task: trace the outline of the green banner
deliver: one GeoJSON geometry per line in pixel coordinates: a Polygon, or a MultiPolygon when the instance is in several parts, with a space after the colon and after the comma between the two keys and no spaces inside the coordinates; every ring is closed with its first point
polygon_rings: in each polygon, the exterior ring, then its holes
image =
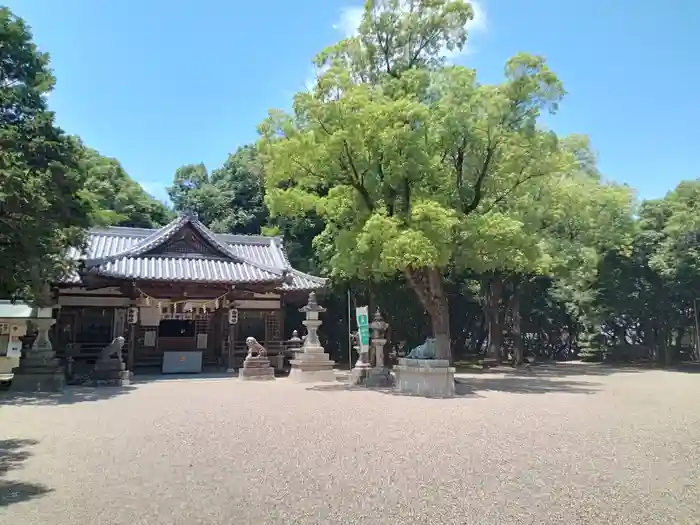
{"type": "Polygon", "coordinates": [[[365,352],[369,350],[369,342],[370,338],[369,333],[369,323],[368,306],[356,307],[356,318],[358,329],[361,352],[365,352]]]}

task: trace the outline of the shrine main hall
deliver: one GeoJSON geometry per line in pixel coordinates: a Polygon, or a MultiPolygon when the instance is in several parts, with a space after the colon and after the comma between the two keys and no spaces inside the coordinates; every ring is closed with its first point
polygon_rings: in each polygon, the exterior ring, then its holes
{"type": "Polygon", "coordinates": [[[304,305],[310,292],[322,290],[326,284],[325,279],[306,274],[291,267],[280,237],[214,234],[192,214],[183,214],[169,224],[156,230],[121,227],[94,228],[90,231],[87,253],[75,255],[81,258],[80,270],[56,286],[56,322],[51,331],[51,342],[59,357],[69,357],[75,362],[91,362],[107,344],[120,335],[126,339],[123,356],[129,370],[156,368],[165,370],[173,355],[188,356],[189,369],[176,371],[196,372],[204,367],[229,370],[239,367],[246,355],[245,337],[254,337],[273,355],[281,352],[285,341],[284,304],[304,305]]]}

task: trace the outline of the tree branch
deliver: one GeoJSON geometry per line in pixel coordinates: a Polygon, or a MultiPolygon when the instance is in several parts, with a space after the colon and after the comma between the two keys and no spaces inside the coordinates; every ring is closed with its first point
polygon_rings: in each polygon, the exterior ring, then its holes
{"type": "Polygon", "coordinates": [[[473,212],[479,205],[483,195],[482,196],[483,185],[488,174],[488,172],[493,155],[495,151],[495,145],[490,145],[487,150],[486,157],[483,164],[474,186],[474,194],[471,203],[465,206],[463,205],[463,213],[467,215],[473,212]]]}
{"type": "Polygon", "coordinates": [[[369,193],[363,184],[364,174],[359,173],[354,163],[347,140],[343,140],[344,149],[354,180],[352,184],[355,189],[359,192],[365,204],[370,212],[374,210],[375,206],[369,193]]]}

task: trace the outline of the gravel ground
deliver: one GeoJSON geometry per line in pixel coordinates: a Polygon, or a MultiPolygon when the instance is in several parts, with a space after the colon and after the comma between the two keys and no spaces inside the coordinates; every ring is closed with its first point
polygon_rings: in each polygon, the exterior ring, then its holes
{"type": "Polygon", "coordinates": [[[615,371],[594,365],[561,365],[528,373],[478,374],[463,377],[458,399],[432,400],[368,391],[348,390],[342,385],[297,385],[283,379],[259,384],[224,378],[145,381],[127,389],[71,389],[62,395],[27,399],[0,397],[0,522],[15,525],[118,525],[365,524],[507,525],[512,524],[697,525],[700,521],[700,374],[638,370],[615,371]]]}

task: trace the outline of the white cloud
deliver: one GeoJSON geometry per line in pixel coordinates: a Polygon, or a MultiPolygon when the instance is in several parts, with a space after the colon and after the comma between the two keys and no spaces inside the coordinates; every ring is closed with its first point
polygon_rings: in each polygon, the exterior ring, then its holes
{"type": "MultiPolygon", "coordinates": [[[[360,6],[349,7],[343,8],[339,20],[332,27],[337,30],[345,37],[351,37],[357,34],[358,28],[362,19],[364,9],[360,6]]],[[[487,18],[483,3],[479,0],[469,0],[473,10],[474,18],[465,25],[468,32],[469,38],[476,33],[487,31],[487,18]]],[[[442,52],[448,60],[453,60],[460,56],[468,54],[471,50],[468,37],[467,43],[461,51],[450,51],[446,49],[442,52]]]]}
{"type": "Polygon", "coordinates": [[[333,28],[341,32],[344,37],[351,37],[355,35],[361,22],[364,9],[361,7],[348,7],[342,9],[339,21],[333,25],[333,28]]]}

